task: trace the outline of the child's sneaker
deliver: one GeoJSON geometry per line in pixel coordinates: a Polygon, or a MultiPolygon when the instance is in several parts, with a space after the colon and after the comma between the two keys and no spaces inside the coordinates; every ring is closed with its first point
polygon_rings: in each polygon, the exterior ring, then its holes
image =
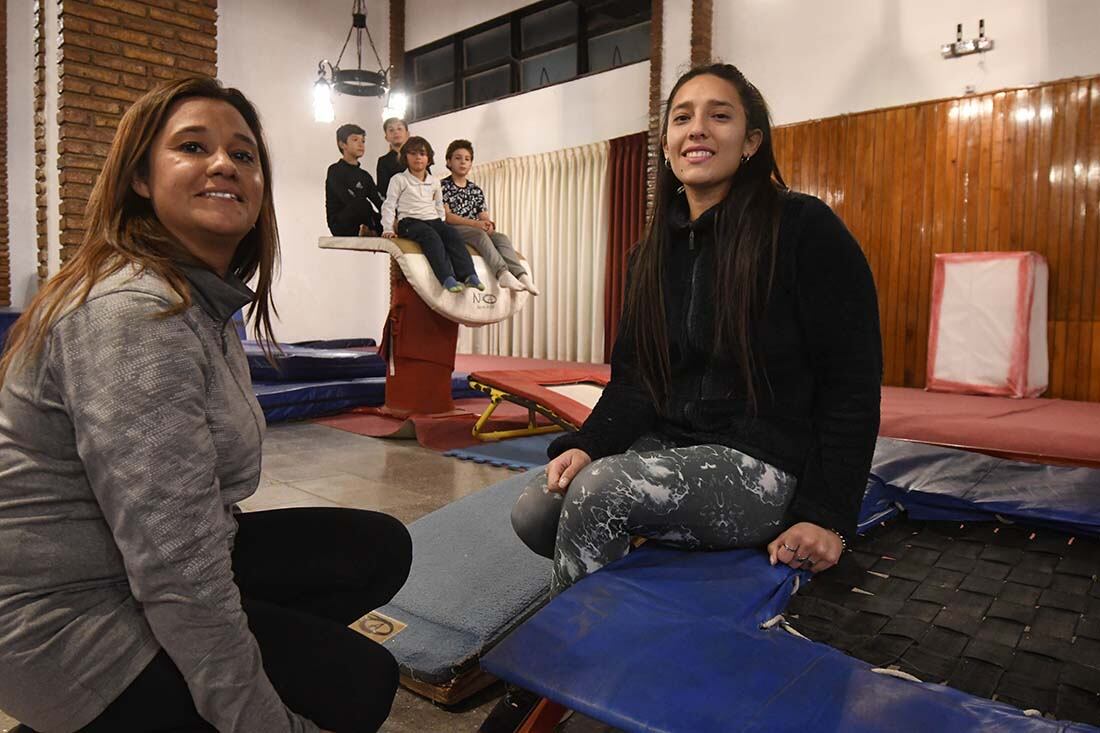
{"type": "Polygon", "coordinates": [[[465,287],[474,288],[480,291],[485,291],[485,286],[479,279],[476,275],[472,275],[465,279],[465,287]]]}
{"type": "Polygon", "coordinates": [[[519,277],[519,281],[527,291],[528,290],[531,294],[536,296],[540,294],[540,290],[535,285],[529,275],[526,273],[519,277]]]}
{"type": "Polygon", "coordinates": [[[465,289],[465,285],[459,282],[452,276],[448,276],[442,283],[443,287],[448,291],[454,293],[460,293],[465,289]]]}
{"type": "Polygon", "coordinates": [[[524,290],[523,284],[513,275],[509,271],[505,270],[498,278],[498,284],[503,288],[518,291],[524,290]]]}

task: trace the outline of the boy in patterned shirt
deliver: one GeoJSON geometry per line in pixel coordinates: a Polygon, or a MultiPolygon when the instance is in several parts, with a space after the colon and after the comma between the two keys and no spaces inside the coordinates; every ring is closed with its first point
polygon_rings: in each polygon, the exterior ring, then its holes
{"type": "Polygon", "coordinates": [[[540,292],[523,266],[508,237],[497,231],[488,211],[483,191],[479,186],[466,178],[472,165],[473,150],[471,141],[459,139],[451,142],[446,150],[446,165],[452,174],[441,181],[442,194],[447,224],[453,227],[467,244],[474,246],[502,287],[517,291],[526,290],[537,296],[540,292]]]}

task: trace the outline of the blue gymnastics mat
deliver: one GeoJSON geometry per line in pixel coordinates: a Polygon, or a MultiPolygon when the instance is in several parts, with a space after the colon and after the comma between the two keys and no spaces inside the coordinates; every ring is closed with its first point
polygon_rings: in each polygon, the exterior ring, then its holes
{"type": "MultiPolygon", "coordinates": [[[[278,381],[274,382],[253,382],[253,390],[269,424],[291,420],[300,420],[332,414],[360,406],[379,406],[385,403],[385,376],[305,382],[278,381]]],[[[480,396],[481,393],[471,390],[468,384],[468,373],[456,371],[452,376],[452,394],[455,399],[480,396]]]]}
{"type": "Polygon", "coordinates": [[[509,514],[528,477],[525,473],[496,484],[424,516],[408,525],[413,542],[413,563],[408,581],[391,602],[377,612],[406,626],[384,642],[398,662],[406,685],[440,702],[454,703],[476,690],[479,656],[545,600],[549,585],[550,561],[529,551],[512,531],[509,514]]]}
{"type": "Polygon", "coordinates": [[[288,344],[280,345],[281,350],[274,353],[274,364],[270,363],[259,344],[253,341],[244,341],[243,345],[253,381],[266,383],[286,381],[317,382],[328,380],[343,380],[386,376],[386,363],[376,352],[342,348],[297,346],[288,344]]]}
{"type": "Polygon", "coordinates": [[[559,434],[549,434],[515,438],[494,442],[487,442],[464,448],[447,451],[444,455],[479,463],[519,470],[527,470],[545,465],[548,461],[546,452],[549,445],[559,434]]]}
{"type": "MultiPolygon", "coordinates": [[[[769,565],[762,551],[682,552],[650,544],[585,579],[550,602],[491,650],[481,662],[485,670],[619,729],[641,733],[701,733],[741,731],[843,730],[858,733],[876,731],[1096,731],[1092,726],[1027,715],[1018,708],[941,685],[896,678],[827,645],[786,633],[778,618],[809,574],[769,565]]],[[[943,448],[880,438],[860,527],[876,527],[903,510],[909,518],[984,523],[991,529],[1027,520],[1094,537],[1100,520],[1100,471],[1024,464],[943,448]]],[[[1100,675],[1100,656],[1086,653],[1095,642],[1084,638],[1076,658],[1087,674],[1100,675]]]]}

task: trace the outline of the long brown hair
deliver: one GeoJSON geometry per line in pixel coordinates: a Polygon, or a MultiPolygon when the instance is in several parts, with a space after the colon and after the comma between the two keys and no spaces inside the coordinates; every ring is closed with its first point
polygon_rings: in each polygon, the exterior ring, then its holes
{"type": "Polygon", "coordinates": [[[278,233],[273,201],[271,163],[258,114],[246,97],[237,89],[224,87],[214,78],[198,76],[165,83],[141,97],[124,113],[102,170],[97,179],[85,210],[86,232],[80,248],[34,298],[26,311],[11,328],[0,368],[0,384],[17,356],[32,359],[41,349],[51,327],[66,309],[83,304],[95,283],[129,265],[150,271],[164,279],[180,298],[180,303],[162,313],[167,317],[190,308],[191,296],[181,265],[206,267],[177,241],[159,222],[149,200],[138,195],[131,186],[136,175],[148,176],[150,144],[163,125],[173,104],[187,98],[205,98],[226,102],[240,113],[256,140],[264,183],[262,201],[256,225],[242,238],[231,261],[228,272],[246,282],[256,275],[256,297],[247,311],[266,352],[274,341],[270,317],[276,313],[271,290],[279,255],[278,233]]]}
{"type": "MultiPolygon", "coordinates": [[[[759,129],[763,136],[757,152],[734,173],[730,190],[719,207],[715,221],[716,263],[714,276],[721,298],[716,299],[713,340],[717,354],[732,356],[743,372],[749,410],[756,411],[756,359],[752,333],[769,295],[773,277],[783,191],[787,190],[774,156],[769,110],[760,92],[731,64],[714,64],[695,67],[679,78],[666,101],[661,136],[667,135],[670,109],[679,90],[688,80],[710,74],[731,83],[737,91],[747,118],[746,133],[759,129]]],[[[668,395],[671,372],[662,275],[669,245],[669,215],[679,196],[680,182],[666,162],[663,151],[658,162],[654,209],[643,238],[635,251],[631,282],[626,297],[623,337],[633,339],[641,380],[657,406],[662,406],[668,395]]]]}

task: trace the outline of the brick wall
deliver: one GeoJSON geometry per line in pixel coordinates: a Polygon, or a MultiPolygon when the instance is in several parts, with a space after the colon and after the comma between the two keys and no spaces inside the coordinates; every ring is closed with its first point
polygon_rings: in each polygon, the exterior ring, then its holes
{"type": "Polygon", "coordinates": [[[7,158],[7,94],[6,3],[0,3],[0,306],[11,306],[11,281],[9,248],[10,238],[9,220],[7,158]]]}
{"type": "Polygon", "coordinates": [[[217,49],[216,36],[217,0],[59,0],[58,74],[59,78],[58,121],[59,135],[58,158],[60,193],[60,237],[62,262],[79,246],[84,234],[84,211],[95,178],[101,169],[120,118],[131,103],[160,82],[196,74],[216,76],[217,49]]]}
{"type": "Polygon", "coordinates": [[[46,119],[45,106],[46,96],[45,89],[46,55],[45,0],[35,0],[35,23],[34,46],[35,52],[34,89],[34,127],[36,218],[37,273],[40,284],[47,278],[48,249],[46,159],[46,119]]]}

